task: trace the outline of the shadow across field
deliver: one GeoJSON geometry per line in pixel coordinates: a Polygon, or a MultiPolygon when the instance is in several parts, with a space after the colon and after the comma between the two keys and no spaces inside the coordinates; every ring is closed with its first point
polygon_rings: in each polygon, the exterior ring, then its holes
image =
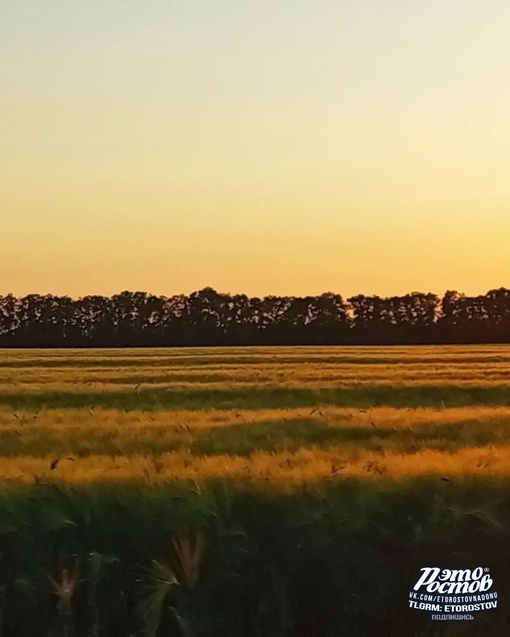
{"type": "Polygon", "coordinates": [[[240,389],[142,389],[138,391],[66,392],[59,391],[45,392],[0,393],[0,404],[14,409],[73,408],[109,408],[123,410],[168,410],[243,409],[253,410],[266,409],[284,409],[324,405],[365,408],[380,406],[399,407],[458,407],[482,405],[491,406],[510,406],[510,385],[481,386],[477,387],[429,385],[396,387],[379,385],[363,385],[362,387],[342,388],[281,388],[251,387],[240,389]]]}
{"type": "Polygon", "coordinates": [[[242,426],[229,426],[212,428],[200,435],[190,447],[191,452],[197,455],[250,455],[256,452],[294,452],[300,449],[342,447],[349,447],[367,451],[378,451],[387,450],[395,453],[408,454],[429,449],[444,451],[452,451],[474,447],[482,447],[497,444],[506,444],[510,442],[510,423],[499,422],[489,426],[481,426],[479,421],[469,420],[439,425],[433,422],[425,423],[411,427],[347,426],[332,426],[324,422],[301,419],[282,421],[265,421],[242,426]]]}
{"type": "Polygon", "coordinates": [[[73,426],[60,429],[41,427],[25,430],[3,429],[0,434],[0,457],[54,457],[70,455],[79,458],[93,455],[130,456],[160,454],[177,451],[188,451],[197,456],[231,455],[249,456],[258,452],[292,453],[304,449],[345,449],[406,454],[410,454],[425,450],[456,451],[472,447],[510,444],[510,422],[500,421],[485,423],[473,419],[444,424],[428,422],[411,427],[332,425],[314,418],[295,418],[283,420],[265,420],[253,423],[218,426],[203,429],[189,430],[181,426],[129,428],[115,432],[96,426],[86,428],[73,426]]]}
{"type": "Polygon", "coordinates": [[[460,364],[489,364],[510,363],[510,353],[498,355],[466,355],[458,354],[454,356],[450,354],[429,356],[423,356],[417,351],[416,356],[380,355],[356,355],[342,354],[318,356],[301,356],[280,354],[264,355],[249,354],[244,356],[228,355],[207,355],[163,357],[135,357],[99,356],[95,358],[76,358],[38,357],[19,359],[0,359],[0,368],[126,368],[130,367],[139,368],[140,366],[156,368],[165,367],[171,368],[198,365],[202,367],[210,365],[225,367],[267,365],[308,365],[312,364],[349,365],[443,365],[451,363],[460,364]]]}

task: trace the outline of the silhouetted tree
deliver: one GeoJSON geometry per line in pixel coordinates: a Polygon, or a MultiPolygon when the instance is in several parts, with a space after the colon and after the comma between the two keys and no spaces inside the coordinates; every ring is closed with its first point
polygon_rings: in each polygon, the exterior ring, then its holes
{"type": "Polygon", "coordinates": [[[441,300],[436,295],[415,292],[402,296],[385,297],[358,295],[344,301],[342,296],[329,292],[316,296],[267,296],[263,298],[219,293],[210,286],[189,295],[156,296],[141,292],[124,291],[111,297],[93,295],[74,300],[67,296],[40,295],[34,294],[19,298],[11,294],[0,297],[0,347],[109,347],[222,345],[377,344],[448,343],[510,343],[510,291],[503,288],[491,290],[485,295],[471,297],[449,290],[441,300]]]}

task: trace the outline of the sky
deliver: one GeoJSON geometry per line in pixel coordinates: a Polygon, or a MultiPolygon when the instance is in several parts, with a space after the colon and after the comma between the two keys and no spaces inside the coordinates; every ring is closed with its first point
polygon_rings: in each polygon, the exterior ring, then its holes
{"type": "Polygon", "coordinates": [[[360,293],[386,295],[454,289],[473,295],[510,284],[510,2],[504,0],[133,0],[8,0],[0,5],[0,294],[112,294],[128,289],[168,295],[192,292],[207,286],[229,293],[303,295],[332,291],[348,296],[360,293]]]}

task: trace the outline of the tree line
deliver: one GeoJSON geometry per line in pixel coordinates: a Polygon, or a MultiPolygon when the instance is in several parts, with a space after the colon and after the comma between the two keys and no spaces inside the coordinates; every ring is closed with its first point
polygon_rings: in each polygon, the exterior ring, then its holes
{"type": "Polygon", "coordinates": [[[220,293],[209,287],[188,295],[157,296],[142,292],[125,291],[110,297],[93,295],[75,299],[65,296],[31,294],[23,297],[0,296],[0,347],[128,347],[246,345],[281,345],[510,343],[510,290],[503,288],[492,290],[482,296],[472,297],[450,290],[441,298],[433,294],[415,292],[402,296],[385,297],[358,295],[345,300],[341,295],[329,292],[316,296],[267,296],[262,298],[220,293]]]}

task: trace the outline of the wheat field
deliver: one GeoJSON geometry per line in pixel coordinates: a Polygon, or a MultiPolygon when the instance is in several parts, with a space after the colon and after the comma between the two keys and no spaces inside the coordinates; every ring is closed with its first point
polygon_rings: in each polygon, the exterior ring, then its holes
{"type": "Polygon", "coordinates": [[[269,482],[275,489],[291,489],[303,483],[346,478],[400,480],[420,475],[503,477],[510,473],[510,347],[479,347],[239,348],[233,349],[4,351],[0,356],[0,478],[9,482],[31,483],[38,480],[75,483],[101,481],[169,482],[178,479],[199,481],[220,478],[252,482],[269,482]]]}
{"type": "Polygon", "coordinates": [[[335,347],[96,350],[3,350],[0,358],[0,637],[463,637],[505,637],[510,619],[510,347],[335,347]],[[427,613],[408,610],[407,594],[425,563],[452,568],[489,567],[499,596],[497,609],[477,614],[474,622],[431,622],[427,613]]]}

